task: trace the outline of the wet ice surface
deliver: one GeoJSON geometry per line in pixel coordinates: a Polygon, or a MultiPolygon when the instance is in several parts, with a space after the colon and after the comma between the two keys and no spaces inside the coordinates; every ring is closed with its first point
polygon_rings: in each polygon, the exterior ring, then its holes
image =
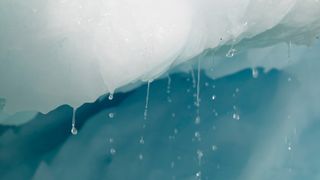
{"type": "Polygon", "coordinates": [[[75,179],[79,180],[100,179],[212,179],[226,180],[233,179],[239,180],[274,179],[284,180],[301,179],[318,179],[320,175],[320,163],[315,157],[320,148],[317,142],[319,135],[319,88],[316,81],[317,57],[302,64],[294,65],[285,72],[273,70],[265,74],[261,68],[254,69],[259,76],[253,76],[251,68],[216,80],[209,79],[205,74],[201,74],[199,101],[200,123],[194,123],[197,116],[197,87],[193,85],[191,74],[175,74],[170,76],[171,83],[168,89],[168,79],[156,80],[150,84],[148,100],[148,117],[144,118],[147,84],[133,91],[123,94],[115,94],[112,100],[101,98],[92,104],[85,104],[76,111],[78,135],[72,137],[70,130],[72,107],[62,106],[46,115],[39,114],[35,119],[24,125],[16,127],[0,126],[0,179],[36,179],[75,179]],[[295,77],[289,71],[295,71],[295,77]]]}

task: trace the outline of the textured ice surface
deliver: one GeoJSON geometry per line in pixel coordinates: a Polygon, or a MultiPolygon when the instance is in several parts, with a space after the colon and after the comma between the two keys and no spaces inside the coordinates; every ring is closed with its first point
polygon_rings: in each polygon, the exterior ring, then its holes
{"type": "Polygon", "coordinates": [[[0,8],[0,125],[0,179],[8,180],[31,179],[40,180],[44,179],[81,180],[104,179],[179,179],[260,180],[294,180],[307,179],[316,180],[320,178],[320,164],[316,156],[320,149],[318,144],[320,111],[319,60],[320,45],[317,35],[319,28],[319,2],[314,0],[250,1],[218,1],[208,0],[188,1],[176,0],[152,1],[142,0],[133,2],[124,0],[94,1],[75,0],[49,1],[32,0],[28,1],[1,0],[0,8]],[[77,136],[71,136],[70,128],[73,111],[70,106],[61,104],[67,104],[77,107],[76,118],[77,136]],[[115,93],[112,101],[98,96],[117,89],[126,93],[115,93]],[[154,80],[150,85],[148,107],[146,111],[147,86],[138,81],[154,80]],[[197,64],[202,69],[201,78],[197,77],[197,64]],[[167,72],[173,74],[167,79],[167,72]],[[35,113],[39,111],[45,112],[49,114],[35,113]]]}
{"type": "Polygon", "coordinates": [[[279,43],[311,45],[319,29],[320,3],[316,0],[286,0],[278,1],[274,0],[256,1],[243,0],[239,1],[227,0],[140,0],[136,1],[124,0],[95,0],[91,1],[79,0],[52,0],[48,1],[32,0],[28,1],[12,0],[1,0],[0,5],[0,64],[0,96],[6,99],[5,113],[13,113],[18,111],[33,110],[47,112],[58,105],[66,103],[76,107],[85,102],[91,102],[104,93],[111,92],[124,86],[128,89],[139,81],[145,81],[156,78],[176,66],[184,62],[190,62],[195,57],[203,52],[221,59],[220,63],[223,68],[216,68],[215,76],[222,76],[243,68],[258,66],[276,67],[284,61],[272,56],[275,51],[286,54],[287,46],[272,46],[279,43]],[[234,51],[234,56],[247,52],[247,56],[238,61],[234,61],[231,66],[225,55],[230,50],[234,51]],[[262,50],[252,50],[252,48],[261,48],[268,47],[262,50]],[[269,58],[260,54],[270,54],[269,58]]]}
{"type": "Polygon", "coordinates": [[[154,180],[171,179],[181,180],[196,179],[196,175],[201,172],[202,179],[235,180],[299,180],[303,179],[316,180],[320,177],[320,162],[317,157],[320,147],[318,142],[320,129],[320,87],[318,81],[318,70],[320,66],[318,47],[311,47],[299,53],[304,61],[291,64],[283,71],[272,70],[265,74],[261,68],[257,68],[258,76],[253,78],[251,68],[214,80],[201,73],[200,110],[201,123],[195,125],[196,109],[194,105],[196,89],[193,85],[191,73],[171,75],[171,85],[168,89],[168,79],[156,80],[151,83],[147,121],[143,119],[147,86],[143,86],[124,94],[116,94],[111,102],[107,98],[98,100],[94,103],[81,106],[76,112],[78,132],[78,136],[71,136],[70,129],[72,110],[71,106],[62,106],[46,115],[40,114],[30,122],[19,126],[0,126],[0,179],[7,180],[32,179],[37,180],[48,179],[77,180],[108,179],[154,180]]]}

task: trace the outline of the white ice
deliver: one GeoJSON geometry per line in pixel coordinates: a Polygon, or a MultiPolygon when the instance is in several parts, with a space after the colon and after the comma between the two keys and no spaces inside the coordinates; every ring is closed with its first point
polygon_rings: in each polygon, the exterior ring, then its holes
{"type": "Polygon", "coordinates": [[[320,2],[316,0],[209,0],[115,0],[50,0],[46,1],[34,0],[27,1],[11,0],[1,0],[0,8],[0,97],[6,100],[3,112],[8,113],[30,110],[46,112],[62,104],[68,104],[77,107],[85,102],[93,101],[102,94],[126,89],[142,81],[147,81],[157,78],[175,68],[176,71],[184,71],[197,56],[201,54],[208,59],[214,56],[216,64],[203,65],[209,76],[216,78],[232,73],[244,68],[259,66],[270,68],[286,68],[287,59],[280,62],[279,57],[286,57],[288,53],[286,43],[296,47],[302,45],[311,45],[320,29],[320,2]],[[231,49],[235,50],[234,58],[238,58],[238,61],[231,61],[224,55],[231,49]],[[245,57],[239,56],[238,52],[247,52],[245,57]]]}

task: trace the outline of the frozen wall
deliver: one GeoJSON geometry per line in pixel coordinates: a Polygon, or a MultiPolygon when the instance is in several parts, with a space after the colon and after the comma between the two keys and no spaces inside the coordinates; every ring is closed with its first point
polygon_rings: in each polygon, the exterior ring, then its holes
{"type": "MultiPolygon", "coordinates": [[[[132,2],[128,0],[97,0],[91,1],[73,0],[45,1],[33,0],[28,2],[15,0],[1,0],[0,5],[0,48],[0,97],[5,100],[4,112],[11,114],[20,111],[28,110],[46,112],[64,103],[77,107],[85,102],[91,102],[101,95],[123,87],[130,87],[138,81],[147,81],[155,79],[174,67],[190,60],[203,52],[207,49],[211,50],[209,54],[217,57],[224,61],[225,55],[232,56],[245,51],[251,52],[250,48],[267,47],[280,43],[304,45],[312,44],[319,29],[320,3],[316,0],[251,1],[247,0],[236,1],[198,0],[164,0],[160,1],[141,0],[132,2]]],[[[221,76],[235,72],[232,66],[239,66],[243,67],[260,66],[277,67],[278,62],[269,61],[272,57],[267,59],[258,52],[233,63],[234,65],[224,65],[223,69],[217,68],[221,76]]],[[[288,50],[283,50],[284,55],[288,50]]]]}

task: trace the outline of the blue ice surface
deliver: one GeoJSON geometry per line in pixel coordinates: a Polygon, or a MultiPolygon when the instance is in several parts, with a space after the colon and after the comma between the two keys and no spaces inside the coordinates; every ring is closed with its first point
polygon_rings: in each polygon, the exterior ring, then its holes
{"type": "MultiPolygon", "coordinates": [[[[144,112],[147,86],[145,85],[127,93],[116,93],[112,102],[108,98],[100,99],[93,103],[84,104],[76,112],[78,135],[74,136],[70,134],[72,109],[68,104],[61,106],[47,114],[39,114],[32,121],[20,126],[0,126],[0,180],[9,180],[32,179],[36,180],[51,179],[68,180],[72,179],[83,180],[98,180],[102,179],[119,180],[129,180],[199,179],[196,174],[201,172],[201,179],[231,180],[265,180],[269,179],[284,180],[319,179],[320,175],[320,162],[317,157],[320,147],[318,141],[320,126],[318,104],[319,96],[311,96],[300,81],[286,72],[275,70],[265,73],[259,68],[259,78],[253,78],[251,70],[247,69],[240,72],[215,80],[208,78],[202,72],[200,87],[200,97],[201,101],[199,111],[201,119],[200,124],[194,124],[198,108],[194,105],[196,89],[193,87],[191,74],[177,74],[171,75],[170,93],[167,93],[168,85],[168,79],[157,80],[151,83],[148,110],[147,120],[144,120],[144,112]],[[239,119],[233,117],[235,112],[239,119]]],[[[305,62],[306,67],[312,67],[312,63],[305,62]]],[[[316,79],[310,70],[311,75],[316,79]]]]}

